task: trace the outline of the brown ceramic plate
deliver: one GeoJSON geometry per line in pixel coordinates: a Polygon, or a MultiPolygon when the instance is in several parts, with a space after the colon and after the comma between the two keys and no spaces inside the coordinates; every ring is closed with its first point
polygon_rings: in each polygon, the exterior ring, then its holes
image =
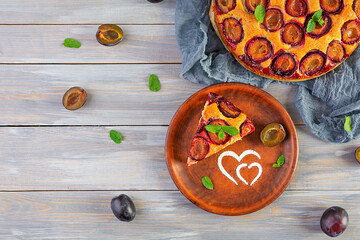
{"type": "Polygon", "coordinates": [[[288,113],[276,99],[266,92],[256,87],[238,83],[224,83],[207,87],[194,94],[182,104],[175,114],[168,129],[165,147],[166,160],[169,172],[174,182],[183,195],[200,208],[213,213],[224,215],[238,215],[247,214],[263,208],[272,202],[281,195],[288,185],[292,177],[296,167],[298,156],[298,141],[295,127],[288,113]],[[191,141],[196,131],[207,96],[211,91],[223,96],[233,103],[246,113],[255,125],[255,131],[234,144],[188,168],[186,163],[191,141]],[[264,146],[260,139],[260,133],[264,126],[273,122],[281,123],[285,128],[287,135],[283,142],[272,148],[264,146]],[[218,163],[219,156],[226,151],[232,151],[238,156],[246,150],[254,150],[259,154],[260,159],[254,155],[248,155],[241,159],[229,156],[222,157],[222,165],[232,179],[225,176],[220,170],[218,163]],[[209,176],[213,183],[215,189],[209,190],[204,187],[201,180],[205,176],[209,176]],[[272,167],[280,155],[285,155],[285,164],[279,168],[272,167]],[[235,171],[240,166],[239,176],[235,171]],[[258,180],[250,185],[259,174],[258,180]],[[255,166],[255,162],[259,163],[260,167],[255,166]],[[262,168],[261,176],[259,173],[262,168]]]}

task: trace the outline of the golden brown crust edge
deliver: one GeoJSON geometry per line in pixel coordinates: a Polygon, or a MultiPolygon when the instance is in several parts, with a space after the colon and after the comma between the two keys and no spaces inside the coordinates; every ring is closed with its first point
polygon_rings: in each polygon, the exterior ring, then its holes
{"type": "MultiPolygon", "coordinates": [[[[317,75],[312,77],[294,78],[284,78],[273,76],[267,75],[263,73],[256,68],[252,68],[252,67],[245,64],[237,57],[234,56],[237,61],[245,68],[250,71],[258,75],[266,78],[275,80],[280,81],[293,82],[304,81],[319,77],[325,74],[334,69],[342,63],[347,59],[347,57],[340,63],[331,68],[327,71],[319,75],[317,75]]],[[[223,44],[226,49],[233,55],[232,51],[229,49],[222,36],[219,31],[219,28],[215,20],[215,14],[213,8],[214,8],[215,0],[212,0],[209,13],[209,17],[213,27],[217,35],[223,44]]]]}

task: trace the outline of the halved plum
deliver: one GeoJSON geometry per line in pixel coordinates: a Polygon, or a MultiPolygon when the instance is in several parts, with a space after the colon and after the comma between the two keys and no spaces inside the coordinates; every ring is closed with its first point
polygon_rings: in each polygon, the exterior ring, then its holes
{"type": "Polygon", "coordinates": [[[343,7],[343,0],[320,0],[320,5],[323,10],[328,13],[335,14],[340,13],[343,7]]]}
{"type": "Polygon", "coordinates": [[[241,125],[239,130],[240,134],[240,135],[242,138],[247,135],[254,131],[255,129],[255,127],[253,123],[247,118],[241,125]]]}
{"type": "Polygon", "coordinates": [[[271,67],[272,72],[280,76],[287,76],[291,75],[295,72],[296,68],[296,62],[295,57],[293,54],[289,53],[281,53],[278,55],[272,60],[271,67]]]}
{"type": "Polygon", "coordinates": [[[290,16],[297,17],[304,16],[307,14],[308,10],[308,5],[306,0],[286,0],[285,5],[285,10],[290,16]]]}
{"type": "Polygon", "coordinates": [[[268,4],[268,0],[245,0],[245,5],[247,9],[250,13],[254,13],[255,10],[257,6],[261,4],[265,9],[266,9],[266,8],[268,4]]]}
{"type": "MultiPolygon", "coordinates": [[[[317,22],[316,21],[316,25],[315,29],[311,32],[306,34],[313,38],[318,38],[328,33],[330,30],[332,26],[332,22],[331,18],[327,15],[323,14],[322,17],[322,19],[324,22],[322,26],[317,22]]],[[[313,14],[309,14],[306,18],[304,25],[305,26],[307,26],[310,19],[311,19],[313,14]]]]}
{"type": "Polygon", "coordinates": [[[328,47],[326,53],[330,60],[337,63],[342,61],[344,59],[346,52],[346,51],[343,45],[338,41],[334,41],[330,42],[328,47]]]}
{"type": "Polygon", "coordinates": [[[343,43],[348,44],[352,44],[357,42],[360,38],[360,23],[358,19],[352,19],[354,20],[350,20],[344,23],[341,30],[342,38],[343,43]]]}
{"type": "Polygon", "coordinates": [[[270,58],[273,53],[273,47],[270,41],[264,37],[255,37],[249,41],[245,47],[245,50],[246,54],[250,60],[256,63],[260,63],[270,58]]]}
{"type": "MultiPolygon", "coordinates": [[[[208,136],[212,143],[216,144],[217,145],[221,145],[225,143],[230,139],[230,135],[226,133],[225,134],[224,138],[220,140],[218,137],[218,133],[212,133],[207,131],[208,136]]],[[[224,120],[220,119],[217,119],[213,120],[209,120],[208,125],[219,125],[223,126],[228,125],[224,120]]]]}
{"type": "Polygon", "coordinates": [[[360,18],[360,1],[358,0],[354,0],[352,7],[354,12],[355,12],[358,18],[360,18]]]}
{"type": "Polygon", "coordinates": [[[266,12],[263,24],[268,31],[273,32],[278,30],[282,27],[284,23],[283,16],[282,12],[278,9],[274,8],[271,8],[266,11],[266,12]]]}
{"type": "Polygon", "coordinates": [[[222,97],[217,101],[217,105],[220,112],[226,117],[231,118],[235,118],[239,116],[241,112],[241,110],[239,109],[230,102],[226,100],[226,99],[222,97]]]}
{"type": "Polygon", "coordinates": [[[326,59],[326,55],[322,52],[318,50],[312,50],[309,52],[301,59],[299,68],[301,73],[308,75],[306,76],[311,76],[320,72],[321,72],[325,65],[326,59]]]}
{"type": "Polygon", "coordinates": [[[241,42],[244,36],[242,25],[239,20],[236,19],[232,17],[225,19],[222,24],[222,31],[227,40],[235,44],[241,42]]]}
{"type": "Polygon", "coordinates": [[[197,136],[192,140],[191,145],[190,151],[189,153],[189,157],[195,160],[199,161],[205,158],[209,151],[209,144],[207,140],[203,137],[201,136],[197,136]]]}
{"type": "Polygon", "coordinates": [[[284,27],[281,33],[281,37],[283,42],[292,46],[296,46],[302,43],[304,39],[304,33],[303,29],[300,25],[299,23],[293,22],[288,22],[284,27]]]}
{"type": "Polygon", "coordinates": [[[215,4],[217,8],[217,9],[220,13],[225,14],[229,12],[235,8],[236,6],[236,0],[215,0],[215,4]]]}

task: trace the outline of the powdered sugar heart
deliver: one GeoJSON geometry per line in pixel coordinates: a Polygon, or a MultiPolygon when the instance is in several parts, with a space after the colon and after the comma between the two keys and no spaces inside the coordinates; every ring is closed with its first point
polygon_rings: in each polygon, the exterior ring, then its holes
{"type": "MultiPolygon", "coordinates": [[[[260,159],[262,158],[260,156],[256,151],[252,150],[246,150],[243,152],[238,156],[235,152],[231,151],[228,151],[224,152],[219,156],[218,161],[218,166],[221,172],[229,179],[237,185],[239,185],[238,184],[234,178],[225,170],[222,164],[222,160],[225,156],[229,156],[234,158],[240,163],[242,159],[248,155],[254,155],[260,159]]],[[[248,170],[249,169],[255,166],[258,168],[258,172],[257,176],[253,179],[249,186],[251,186],[259,179],[262,173],[262,168],[260,164],[256,162],[254,162],[249,165],[245,163],[239,164],[240,165],[236,168],[236,172],[237,176],[241,181],[247,185],[249,185],[249,183],[242,177],[240,172],[241,168],[248,166],[248,170]]]]}

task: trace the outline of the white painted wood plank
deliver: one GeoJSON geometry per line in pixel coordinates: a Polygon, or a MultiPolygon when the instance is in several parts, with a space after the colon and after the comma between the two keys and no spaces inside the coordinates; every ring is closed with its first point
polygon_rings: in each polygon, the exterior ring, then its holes
{"type": "Polygon", "coordinates": [[[44,0],[34,0],[30,1],[18,0],[0,1],[0,24],[102,24],[106,23],[131,24],[174,24],[175,0],[166,0],[157,4],[152,4],[145,0],[74,0],[54,0],[50,1],[44,0]]]}
{"type": "Polygon", "coordinates": [[[98,43],[96,39],[97,25],[0,25],[0,32],[7,34],[2,34],[0,40],[0,62],[3,63],[181,63],[181,55],[175,37],[175,30],[173,25],[125,25],[121,26],[124,32],[124,37],[122,42],[109,48],[98,43]],[[82,45],[79,49],[67,48],[61,45],[66,37],[77,39],[82,45]]]}
{"type": "MultiPolygon", "coordinates": [[[[0,175],[0,190],[123,190],[176,190],[167,170],[164,153],[164,146],[167,127],[163,126],[126,126],[121,127],[0,127],[0,164],[2,168],[0,175]],[[118,145],[112,142],[109,136],[110,129],[116,129],[123,135],[124,139],[122,143],[118,145]]],[[[305,126],[301,125],[297,127],[300,144],[300,154],[297,169],[288,189],[293,190],[360,190],[360,165],[355,162],[353,153],[360,144],[360,140],[340,145],[331,145],[318,139],[307,130],[305,126]]]]}
{"type": "Polygon", "coordinates": [[[231,239],[283,239],[292,240],[311,239],[324,240],[329,239],[321,230],[319,224],[320,217],[326,208],[335,205],[339,205],[346,209],[350,219],[348,228],[339,239],[356,240],[360,234],[360,207],[358,203],[360,196],[360,191],[310,192],[286,192],[273,203],[267,207],[250,215],[229,217],[211,214],[200,209],[188,201],[179,192],[106,192],[101,191],[97,192],[42,192],[20,193],[0,193],[0,239],[154,239],[158,240],[167,239],[231,239]],[[112,197],[121,193],[125,193],[133,199],[137,208],[137,215],[134,221],[127,223],[118,221],[113,215],[110,208],[110,201],[112,197]]]}
{"type": "MultiPolygon", "coordinates": [[[[136,64],[120,65],[0,65],[0,125],[140,125],[167,125],[180,105],[195,92],[205,87],[205,85],[195,84],[179,78],[180,64],[136,64]],[[62,106],[62,97],[66,90],[73,86],[81,86],[87,91],[89,98],[84,107],[71,113],[62,106]],[[157,74],[161,82],[161,91],[152,93],[148,88],[148,78],[151,73],[157,74]]],[[[267,90],[282,103],[289,112],[295,123],[303,123],[292,101],[296,92],[296,87],[279,84],[272,84],[267,90]]]]}

